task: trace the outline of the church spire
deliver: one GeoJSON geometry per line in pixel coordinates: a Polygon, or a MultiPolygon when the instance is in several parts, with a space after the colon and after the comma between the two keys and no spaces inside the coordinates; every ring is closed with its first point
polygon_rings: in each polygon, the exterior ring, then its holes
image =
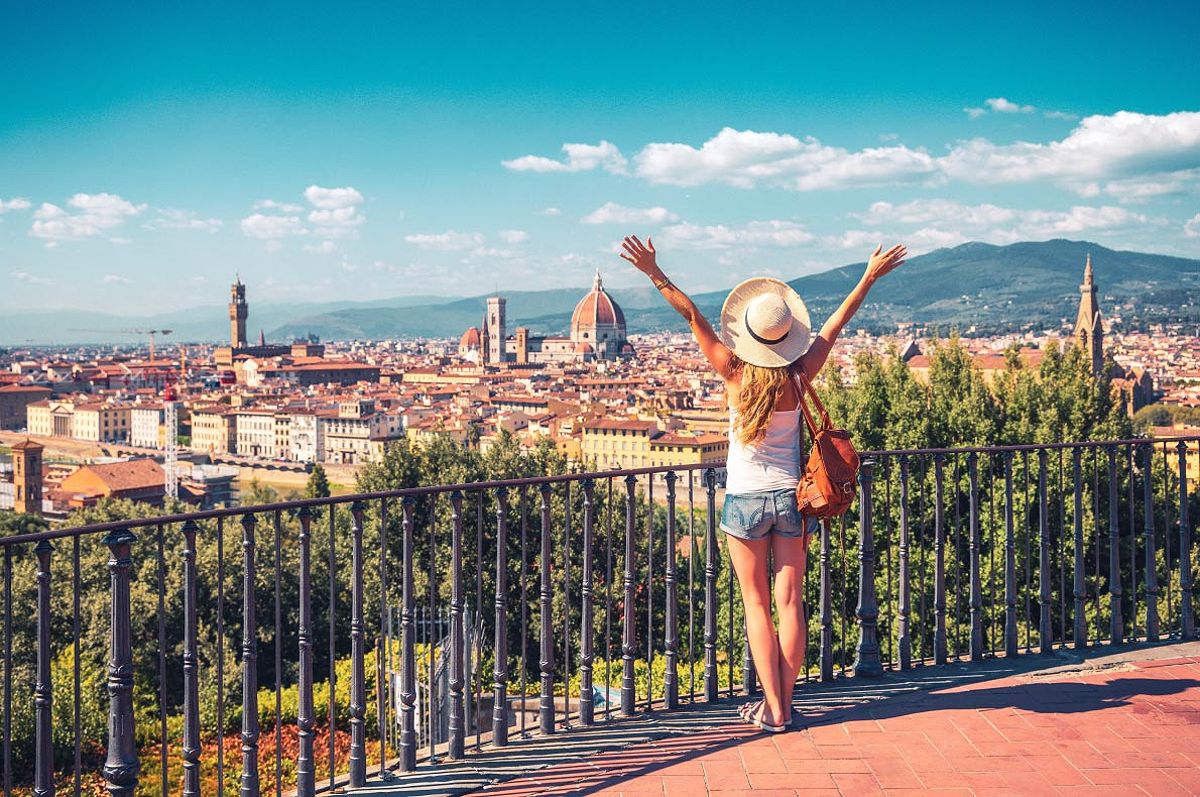
{"type": "Polygon", "coordinates": [[[1089,253],[1086,260],[1083,282],[1080,286],[1081,297],[1074,335],[1081,349],[1091,357],[1093,373],[1098,375],[1103,367],[1104,356],[1103,339],[1103,331],[1093,269],[1089,253]]]}

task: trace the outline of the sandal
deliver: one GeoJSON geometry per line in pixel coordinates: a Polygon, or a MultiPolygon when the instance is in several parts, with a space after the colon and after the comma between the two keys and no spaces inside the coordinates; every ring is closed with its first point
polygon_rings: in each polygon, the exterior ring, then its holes
{"type": "Polygon", "coordinates": [[[784,733],[787,729],[787,725],[775,725],[765,722],[759,714],[759,708],[765,710],[765,700],[757,700],[748,702],[739,708],[738,713],[742,720],[760,729],[769,733],[784,733]]]}

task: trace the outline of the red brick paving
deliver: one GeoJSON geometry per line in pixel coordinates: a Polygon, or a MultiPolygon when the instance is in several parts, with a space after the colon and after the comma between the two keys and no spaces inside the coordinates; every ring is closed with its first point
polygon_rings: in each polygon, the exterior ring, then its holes
{"type": "Polygon", "coordinates": [[[578,795],[629,797],[700,795],[778,797],[805,795],[931,794],[942,795],[1200,795],[1200,659],[1186,657],[1127,665],[1116,669],[1045,676],[1017,676],[932,692],[917,693],[806,718],[809,727],[778,735],[764,735],[740,723],[731,723],[535,771],[478,792],[483,797],[578,795]]]}

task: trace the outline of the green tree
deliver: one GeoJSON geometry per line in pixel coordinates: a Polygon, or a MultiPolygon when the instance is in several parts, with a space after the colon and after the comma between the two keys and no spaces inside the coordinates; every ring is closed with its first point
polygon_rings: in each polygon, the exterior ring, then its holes
{"type": "Polygon", "coordinates": [[[306,484],[303,494],[304,498],[328,498],[331,494],[330,486],[325,469],[318,463],[314,465],[306,484]]]}

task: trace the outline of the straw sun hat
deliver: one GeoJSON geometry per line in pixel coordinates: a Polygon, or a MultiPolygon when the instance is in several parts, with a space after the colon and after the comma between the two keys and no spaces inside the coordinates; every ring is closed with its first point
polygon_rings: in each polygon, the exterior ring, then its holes
{"type": "Polygon", "coordinates": [[[720,318],[721,340],[744,362],[763,367],[782,367],[790,364],[804,354],[808,347],[811,335],[810,317],[805,303],[791,287],[779,280],[766,277],[754,277],[744,281],[734,288],[724,302],[720,318]]]}

